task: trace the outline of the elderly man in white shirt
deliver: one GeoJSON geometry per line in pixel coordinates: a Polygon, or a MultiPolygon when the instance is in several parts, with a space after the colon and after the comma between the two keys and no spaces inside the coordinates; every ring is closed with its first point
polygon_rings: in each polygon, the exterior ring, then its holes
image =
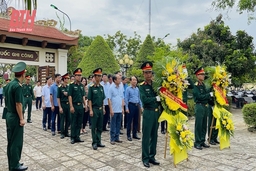
{"type": "Polygon", "coordinates": [[[37,109],[41,110],[42,102],[42,89],[40,81],[37,81],[37,83],[33,90],[35,98],[36,98],[36,110],[39,110],[37,109]]]}

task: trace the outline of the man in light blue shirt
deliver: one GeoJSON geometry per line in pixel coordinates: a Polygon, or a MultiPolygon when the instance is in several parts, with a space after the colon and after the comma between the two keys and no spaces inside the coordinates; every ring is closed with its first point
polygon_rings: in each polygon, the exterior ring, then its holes
{"type": "Polygon", "coordinates": [[[113,76],[113,80],[114,84],[111,85],[108,92],[108,102],[110,110],[111,122],[110,121],[111,126],[110,131],[110,142],[113,146],[116,142],[118,143],[122,143],[119,138],[120,133],[120,129],[121,125],[122,114],[124,114],[124,109],[123,111],[124,105],[123,88],[124,87],[120,86],[121,81],[121,77],[119,74],[115,74],[117,75],[113,76]]]}
{"type": "Polygon", "coordinates": [[[2,108],[3,95],[3,91],[2,84],[0,84],[0,104],[2,108]]]}
{"type": "Polygon", "coordinates": [[[125,92],[125,107],[127,118],[127,139],[128,141],[132,141],[131,134],[131,123],[133,123],[133,129],[132,134],[134,139],[141,139],[137,136],[137,132],[139,113],[141,107],[142,109],[142,103],[140,99],[140,94],[139,90],[137,86],[137,78],[134,76],[133,75],[130,79],[131,86],[128,87],[125,92]]]}
{"type": "Polygon", "coordinates": [[[43,86],[42,91],[42,104],[43,112],[43,116],[42,123],[44,132],[45,131],[47,130],[46,126],[46,122],[48,119],[48,129],[51,129],[51,117],[52,113],[51,109],[50,94],[50,87],[52,83],[52,77],[47,77],[46,80],[47,81],[45,86],[43,86]]]}
{"type": "Polygon", "coordinates": [[[106,73],[103,73],[102,82],[100,83],[103,87],[105,95],[106,98],[105,98],[103,102],[105,107],[105,114],[103,120],[103,131],[108,131],[106,127],[110,116],[110,112],[108,102],[108,97],[107,99],[108,95],[107,95],[110,85],[110,83],[108,81],[108,77],[106,73]]]}
{"type": "Polygon", "coordinates": [[[51,107],[52,113],[51,124],[52,124],[51,128],[52,136],[55,136],[56,124],[55,125],[56,117],[57,115],[57,131],[60,132],[60,123],[59,108],[57,99],[57,95],[58,87],[61,81],[61,77],[62,78],[60,74],[55,74],[55,82],[51,85],[50,90],[51,107]]]}

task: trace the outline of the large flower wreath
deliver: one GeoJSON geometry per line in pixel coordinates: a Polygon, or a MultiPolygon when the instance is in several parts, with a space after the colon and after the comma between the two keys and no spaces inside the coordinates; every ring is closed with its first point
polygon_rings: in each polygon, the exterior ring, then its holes
{"type": "Polygon", "coordinates": [[[212,77],[211,81],[212,87],[213,85],[215,103],[214,105],[213,114],[216,119],[216,124],[215,128],[218,129],[218,136],[220,140],[220,149],[224,149],[225,148],[230,147],[230,136],[234,136],[234,125],[232,119],[232,114],[224,108],[229,105],[229,103],[226,96],[226,90],[230,83],[230,75],[226,71],[225,66],[217,65],[217,66],[213,68],[211,73],[210,76],[212,77]]]}
{"type": "Polygon", "coordinates": [[[187,122],[188,118],[181,111],[187,111],[187,106],[182,100],[182,94],[189,84],[186,79],[188,75],[187,74],[184,69],[185,66],[177,59],[170,57],[166,57],[161,60],[155,63],[154,68],[155,74],[154,79],[154,83],[153,85],[155,90],[160,94],[162,107],[163,107],[163,112],[159,118],[159,122],[166,120],[168,124],[167,130],[170,135],[170,152],[173,156],[174,162],[175,165],[184,160],[188,158],[187,150],[192,148],[194,139],[194,135],[188,128],[187,122]]]}

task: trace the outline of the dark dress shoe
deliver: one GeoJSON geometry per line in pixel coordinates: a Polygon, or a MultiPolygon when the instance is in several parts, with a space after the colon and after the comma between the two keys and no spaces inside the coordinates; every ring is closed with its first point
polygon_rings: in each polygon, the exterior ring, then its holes
{"type": "Polygon", "coordinates": [[[141,139],[137,136],[133,136],[134,139],[140,140],[141,139]]]}
{"type": "Polygon", "coordinates": [[[121,140],[117,140],[114,142],[121,143],[123,142],[121,140]]]}
{"type": "Polygon", "coordinates": [[[42,129],[45,131],[47,131],[47,129],[45,128],[42,129]]]}
{"type": "Polygon", "coordinates": [[[127,138],[128,141],[132,141],[132,138],[130,137],[127,138]]]}
{"type": "Polygon", "coordinates": [[[220,143],[216,138],[214,141],[216,144],[220,144],[220,143]]]}
{"type": "Polygon", "coordinates": [[[93,146],[93,150],[97,150],[97,144],[93,144],[92,148],[93,146]]]}
{"type": "Polygon", "coordinates": [[[71,144],[74,144],[75,142],[75,140],[73,139],[71,139],[71,144]]]}
{"type": "Polygon", "coordinates": [[[122,131],[121,133],[120,131],[120,135],[123,135],[122,131]]]}
{"type": "Polygon", "coordinates": [[[20,163],[20,164],[22,167],[24,163],[20,163]]]}
{"type": "Polygon", "coordinates": [[[144,166],[149,168],[150,166],[148,162],[144,162],[143,164],[144,166]]]}
{"type": "Polygon", "coordinates": [[[194,145],[194,148],[199,149],[197,150],[202,150],[202,147],[199,145],[194,145]]]}
{"type": "Polygon", "coordinates": [[[70,137],[70,135],[68,134],[66,134],[65,137],[70,137]]]}
{"type": "Polygon", "coordinates": [[[162,134],[165,134],[165,131],[161,131],[162,134]]]}
{"type": "Polygon", "coordinates": [[[204,143],[200,145],[205,148],[209,148],[210,146],[204,143]]]}
{"type": "Polygon", "coordinates": [[[52,136],[55,136],[56,135],[55,132],[52,132],[52,136]]]}
{"type": "Polygon", "coordinates": [[[59,137],[62,139],[64,139],[65,136],[63,134],[59,137]]]}
{"type": "Polygon", "coordinates": [[[85,142],[83,140],[79,139],[78,139],[74,141],[80,143],[81,142],[85,142]]]}
{"type": "Polygon", "coordinates": [[[32,121],[30,120],[28,120],[27,123],[32,123],[32,121]]]}
{"type": "Polygon", "coordinates": [[[97,147],[105,147],[105,145],[104,145],[100,143],[101,144],[97,144],[97,147]]]}
{"type": "Polygon", "coordinates": [[[23,171],[28,169],[28,167],[26,166],[20,165],[20,166],[12,170],[17,171],[23,171]]]}
{"type": "Polygon", "coordinates": [[[160,162],[159,162],[155,160],[149,160],[149,164],[150,163],[154,165],[160,165],[160,162]]]}
{"type": "Polygon", "coordinates": [[[216,145],[216,144],[212,139],[210,142],[211,145],[216,145]]]}

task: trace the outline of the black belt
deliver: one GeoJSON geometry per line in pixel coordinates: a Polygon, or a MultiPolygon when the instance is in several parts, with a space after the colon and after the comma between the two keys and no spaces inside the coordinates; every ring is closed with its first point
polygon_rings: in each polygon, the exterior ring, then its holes
{"type": "Polygon", "coordinates": [[[92,108],[101,110],[103,107],[102,106],[98,107],[96,106],[92,106],[92,108]]]}
{"type": "Polygon", "coordinates": [[[145,110],[149,110],[156,111],[156,112],[160,109],[156,108],[144,108],[145,110]]]}
{"type": "Polygon", "coordinates": [[[135,103],[129,102],[129,104],[137,106],[139,106],[139,103],[135,103]]]}
{"type": "Polygon", "coordinates": [[[63,101],[60,103],[69,104],[69,102],[65,102],[63,101]]]}
{"type": "Polygon", "coordinates": [[[23,96],[26,97],[32,97],[29,95],[25,95],[27,96],[23,96]]]}

